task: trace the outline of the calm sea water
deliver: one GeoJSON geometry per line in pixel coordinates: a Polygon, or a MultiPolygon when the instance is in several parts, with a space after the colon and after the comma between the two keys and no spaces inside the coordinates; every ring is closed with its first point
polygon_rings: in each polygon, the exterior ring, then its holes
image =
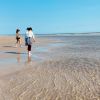
{"type": "MultiPolygon", "coordinates": [[[[52,34],[34,34],[38,37],[51,36],[100,36],[100,32],[93,32],[89,33],[58,33],[54,34],[56,33],[52,34]]],[[[0,34],[0,36],[14,36],[16,34],[0,34]]],[[[24,34],[20,34],[23,36],[24,36],[24,34]]]]}
{"type": "MultiPolygon", "coordinates": [[[[56,40],[54,39],[59,40],[61,40],[68,43],[71,43],[76,44],[74,43],[79,44],[77,43],[83,44],[81,43],[85,44],[89,44],[87,43],[98,45],[100,44],[100,33],[99,32],[97,33],[67,33],[53,34],[35,34],[35,37],[38,38],[46,38],[50,39],[48,38],[52,39],[56,40]]],[[[0,34],[0,36],[15,36],[15,34],[0,34]]],[[[21,35],[24,39],[25,34],[21,34],[21,35]]]]}
{"type": "MultiPolygon", "coordinates": [[[[35,36],[38,38],[48,38],[56,40],[60,40],[63,42],[59,43],[61,42],[51,43],[52,44],[48,43],[48,45],[44,46],[39,46],[39,47],[34,45],[33,48],[33,54],[31,60],[40,60],[44,59],[43,57],[45,56],[41,54],[47,54],[48,57],[48,47],[52,48],[53,47],[58,47],[56,46],[60,47],[64,45],[64,43],[67,47],[68,46],[66,51],[70,53],[73,52],[73,53],[76,52],[86,52],[84,51],[88,52],[89,50],[89,53],[92,52],[91,54],[95,53],[95,56],[96,54],[95,52],[97,52],[97,56],[98,54],[99,56],[98,52],[100,52],[100,35],[94,34],[96,35],[87,34],[89,35],[74,35],[76,34],[72,35],[72,34],[70,35],[66,34],[68,35],[64,34],[36,34],[35,36]]],[[[6,59],[1,59],[0,63],[10,62],[11,63],[19,62],[19,60],[20,58],[22,63],[28,60],[27,55],[27,53],[23,53],[25,54],[16,54],[16,57],[14,58],[9,59],[7,58],[8,59],[4,58],[6,59]]],[[[0,35],[3,36],[15,36],[15,34],[6,34],[4,35],[0,35]]],[[[8,54],[6,53],[3,51],[3,53],[1,50],[1,54],[8,54]]],[[[25,36],[23,35],[22,35],[23,37],[25,36]]]]}

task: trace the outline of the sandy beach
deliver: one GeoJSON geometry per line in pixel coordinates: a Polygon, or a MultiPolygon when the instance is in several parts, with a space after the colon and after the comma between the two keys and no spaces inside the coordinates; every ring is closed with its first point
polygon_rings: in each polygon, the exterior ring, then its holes
{"type": "Polygon", "coordinates": [[[100,45],[100,36],[60,36],[36,37],[36,43],[33,44],[32,51],[32,56],[30,57],[27,56],[27,51],[25,46],[24,45],[24,39],[22,39],[22,40],[23,47],[22,48],[18,47],[18,48],[15,47],[15,43],[16,41],[14,36],[1,36],[0,39],[0,100],[100,100],[100,45]]]}

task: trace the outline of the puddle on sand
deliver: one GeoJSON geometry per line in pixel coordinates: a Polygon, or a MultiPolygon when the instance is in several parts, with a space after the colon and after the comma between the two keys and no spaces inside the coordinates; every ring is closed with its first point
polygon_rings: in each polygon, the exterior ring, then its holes
{"type": "Polygon", "coordinates": [[[30,60],[28,59],[32,59],[29,61],[34,61],[32,62],[37,61],[42,61],[44,58],[35,54],[34,54],[31,56],[29,58],[27,53],[25,54],[17,54],[17,52],[15,56],[11,58],[12,57],[8,58],[0,58],[0,63],[0,67],[3,67],[1,65],[5,65],[14,64],[23,64],[28,61],[30,60]]]}

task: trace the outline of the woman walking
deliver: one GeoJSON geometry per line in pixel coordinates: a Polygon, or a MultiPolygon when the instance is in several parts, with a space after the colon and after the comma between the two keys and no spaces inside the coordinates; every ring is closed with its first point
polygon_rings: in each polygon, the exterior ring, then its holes
{"type": "Polygon", "coordinates": [[[35,38],[31,27],[30,27],[26,29],[28,30],[27,31],[25,37],[25,44],[27,47],[28,52],[28,56],[29,56],[33,55],[31,53],[32,43],[35,42],[35,38]]]}
{"type": "Polygon", "coordinates": [[[21,48],[21,43],[20,30],[18,29],[16,29],[16,47],[17,47],[19,43],[20,46],[21,48]]]}

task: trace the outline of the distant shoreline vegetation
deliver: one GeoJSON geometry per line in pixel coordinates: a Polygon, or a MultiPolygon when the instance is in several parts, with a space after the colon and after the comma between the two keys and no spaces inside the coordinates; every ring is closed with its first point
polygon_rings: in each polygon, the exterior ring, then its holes
{"type": "MultiPolygon", "coordinates": [[[[86,33],[53,33],[49,34],[51,33],[47,34],[34,34],[37,36],[98,36],[99,35],[100,37],[100,32],[88,32],[86,33]]],[[[15,34],[0,34],[0,36],[15,36],[15,34]]],[[[23,36],[26,34],[21,34],[23,36]]]]}

